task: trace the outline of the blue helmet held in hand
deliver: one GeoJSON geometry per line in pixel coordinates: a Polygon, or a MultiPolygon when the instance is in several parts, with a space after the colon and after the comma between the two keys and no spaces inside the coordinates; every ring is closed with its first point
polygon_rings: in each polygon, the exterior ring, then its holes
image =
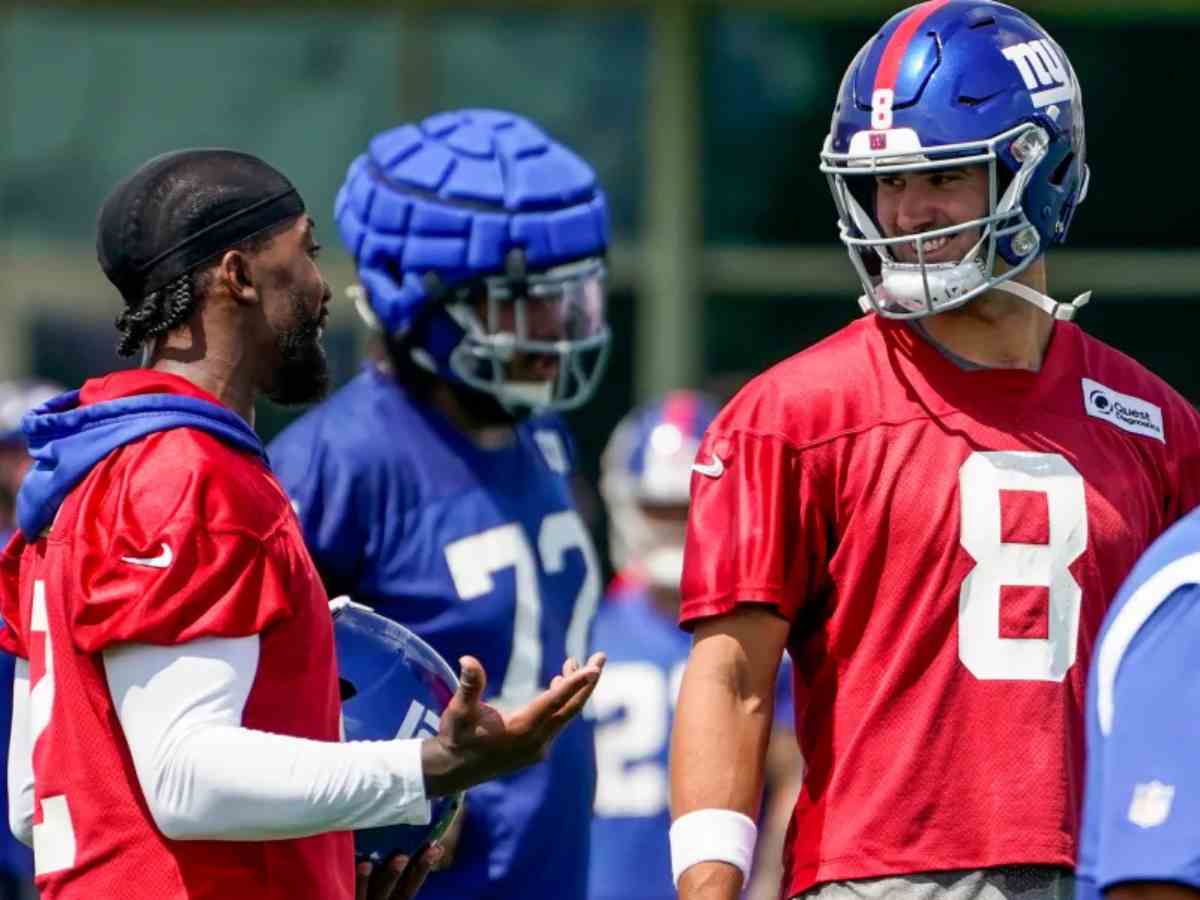
{"type": "Polygon", "coordinates": [[[605,315],[605,257],[608,245],[607,205],[592,168],[572,151],[551,139],[533,123],[512,113],[492,110],[464,110],[444,113],[379,133],[353,162],[336,200],[335,217],[342,240],[355,261],[360,282],[355,300],[360,312],[415,364],[439,377],[490,395],[511,412],[571,409],[584,403],[594,392],[606,361],[610,337],[605,315]]]}
{"type": "MultiPolygon", "coordinates": [[[[331,601],[342,698],[342,714],[346,741],[383,740],[430,737],[437,734],[440,716],[457,689],[458,679],[444,659],[423,640],[403,626],[341,596],[331,601]]],[[[398,853],[413,856],[445,831],[461,803],[461,793],[429,799],[430,815],[426,825],[399,825],[362,829],[355,833],[356,854],[379,863],[398,853]]]]}

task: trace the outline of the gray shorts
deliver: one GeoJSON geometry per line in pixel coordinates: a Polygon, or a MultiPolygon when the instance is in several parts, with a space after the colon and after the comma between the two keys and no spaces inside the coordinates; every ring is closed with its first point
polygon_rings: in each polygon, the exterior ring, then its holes
{"type": "Polygon", "coordinates": [[[1071,900],[1074,896],[1074,876],[1070,870],[1056,867],[1028,865],[912,874],[820,884],[797,896],[794,900],[1071,900]]]}

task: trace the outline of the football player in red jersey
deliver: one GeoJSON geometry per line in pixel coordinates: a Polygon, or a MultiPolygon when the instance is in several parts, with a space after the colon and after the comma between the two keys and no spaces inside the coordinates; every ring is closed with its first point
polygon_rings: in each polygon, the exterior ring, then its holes
{"type": "Polygon", "coordinates": [[[726,407],[705,434],[694,468],[680,620],[694,635],[673,729],[671,842],[675,877],[683,900],[737,897],[750,859],[776,667],[786,645],[794,662],[797,735],[807,767],[784,849],[782,898],[1051,898],[1071,895],[1082,779],[1084,686],[1103,611],[1142,549],[1200,499],[1200,416],[1160,379],[1067,321],[1087,297],[1060,304],[1047,295],[1045,251],[1064,237],[1088,182],[1080,90],[1064,52],[1041,27],[1016,9],[986,0],[931,0],[895,15],[855,58],[842,83],[822,158],[839,212],[842,238],[863,283],[865,317],[756,378],[726,407]]]}
{"type": "Polygon", "coordinates": [[[330,292],[315,263],[313,225],[295,188],[283,175],[255,157],[229,150],[176,151],[150,160],[119,185],[101,209],[97,247],[101,266],[128,304],[117,322],[126,356],[141,350],[147,367],[95,379],[42,405],[23,427],[35,462],[17,494],[18,532],[0,557],[0,646],[18,657],[9,773],[11,826],[34,850],[37,885],[44,900],[139,897],[238,900],[410,898],[439,850],[425,852],[404,875],[395,865],[356,874],[351,829],[429,821],[429,799],[533,763],[589,696],[603,660],[567,665],[548,691],[508,716],[479,703],[486,680],[477,660],[463,657],[461,685],[442,718],[437,738],[339,743],[340,697],[328,600],[285,494],[272,475],[251,424],[260,392],[284,402],[314,399],[328,379],[320,339],[330,292]]]}

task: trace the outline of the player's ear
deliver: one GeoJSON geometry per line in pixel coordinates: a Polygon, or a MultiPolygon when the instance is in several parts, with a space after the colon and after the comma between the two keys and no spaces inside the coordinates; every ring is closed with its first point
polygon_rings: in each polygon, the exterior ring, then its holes
{"type": "Polygon", "coordinates": [[[239,303],[251,304],[258,302],[258,295],[254,285],[254,279],[248,256],[239,250],[229,250],[222,255],[216,267],[217,276],[223,283],[230,295],[239,303]]]}

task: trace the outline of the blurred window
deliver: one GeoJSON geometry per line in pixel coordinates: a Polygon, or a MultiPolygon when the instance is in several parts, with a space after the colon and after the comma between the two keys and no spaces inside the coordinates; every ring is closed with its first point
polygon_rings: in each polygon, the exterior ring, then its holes
{"type": "MultiPolygon", "coordinates": [[[[405,104],[423,101],[420,111],[467,106],[498,107],[527,115],[545,127],[552,136],[573,148],[594,166],[609,196],[614,230],[623,238],[637,230],[644,157],[648,31],[643,16],[626,11],[489,12],[480,10],[444,11],[423,16],[418,26],[429,49],[421,55],[429,70],[414,77],[427,79],[424,91],[410,91],[405,104]]],[[[416,35],[407,45],[420,42],[416,35]]]]}
{"type": "MultiPolygon", "coordinates": [[[[835,95],[847,65],[881,21],[826,22],[773,13],[727,12],[707,17],[704,40],[704,233],[707,241],[725,243],[827,243],[835,241],[834,212],[825,179],[817,170],[817,156],[828,129],[835,95]]],[[[1188,149],[1200,139],[1200,128],[1185,113],[1190,86],[1179,81],[1178,62],[1194,54],[1197,19],[1159,15],[1147,21],[1042,18],[1042,23],[1068,53],[1082,84],[1093,178],[1091,194],[1073,224],[1069,246],[1180,247],[1196,244],[1190,225],[1200,211],[1200,192],[1185,173],[1175,175],[1183,189],[1162,191],[1151,179],[1165,145],[1188,149]]]]}
{"type": "Polygon", "coordinates": [[[151,155],[186,146],[228,146],[257,154],[286,172],[300,190],[319,224],[329,225],[335,195],[349,163],[375,131],[394,118],[399,96],[398,31],[394,17],[377,11],[296,15],[282,10],[246,13],[226,8],[215,14],[99,9],[77,5],[67,10],[18,9],[0,20],[0,106],[7,121],[0,131],[0,216],[7,237],[93,240],[96,211],[113,185],[151,155]]]}

